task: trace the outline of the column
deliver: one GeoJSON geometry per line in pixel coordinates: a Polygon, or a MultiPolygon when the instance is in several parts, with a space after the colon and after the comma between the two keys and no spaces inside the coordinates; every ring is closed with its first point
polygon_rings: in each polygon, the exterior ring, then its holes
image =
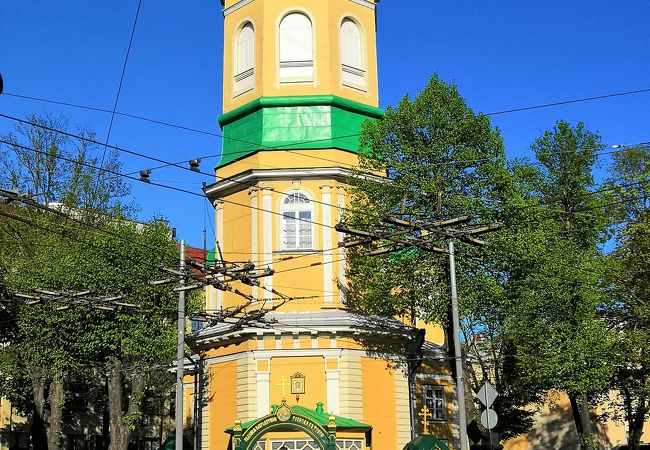
{"type": "MultiPolygon", "coordinates": [[[[214,204],[215,208],[215,217],[216,239],[216,246],[220,247],[223,252],[223,227],[224,219],[223,214],[224,202],[221,200],[216,200],[214,204]]],[[[211,305],[211,309],[216,310],[223,308],[224,292],[220,290],[216,290],[216,304],[211,305]]],[[[219,252],[217,248],[215,258],[219,258],[219,252]]]]}
{"type": "MultiPolygon", "coordinates": [[[[250,198],[251,214],[251,261],[255,261],[256,266],[259,266],[258,261],[262,260],[259,258],[258,235],[258,187],[251,187],[248,192],[250,198]]],[[[252,297],[257,300],[259,299],[259,288],[256,286],[252,286],[251,291],[252,297]]]]}
{"type": "MultiPolygon", "coordinates": [[[[269,187],[263,188],[262,201],[262,217],[263,237],[262,241],[264,268],[272,268],[273,235],[273,188],[269,187]]],[[[263,281],[268,290],[268,295],[273,295],[269,292],[273,287],[273,277],[264,277],[263,281]]]]}
{"type": "Polygon", "coordinates": [[[331,194],[332,186],[324,185],[319,187],[321,188],[322,228],[323,272],[323,289],[324,303],[333,303],[334,299],[334,279],[332,263],[333,259],[332,242],[332,215],[332,207],[330,206],[332,202],[331,194]]]}

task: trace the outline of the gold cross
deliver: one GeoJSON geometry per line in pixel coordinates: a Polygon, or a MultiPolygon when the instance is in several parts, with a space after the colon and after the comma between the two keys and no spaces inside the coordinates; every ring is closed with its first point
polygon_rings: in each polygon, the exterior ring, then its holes
{"type": "Polygon", "coordinates": [[[278,383],[276,385],[280,387],[282,392],[282,398],[284,399],[286,395],[286,390],[285,388],[290,386],[290,384],[287,379],[283,375],[280,379],[278,383]]]}
{"type": "Polygon", "coordinates": [[[428,416],[430,411],[425,404],[422,409],[419,411],[421,411],[418,415],[424,419],[420,422],[422,423],[424,427],[424,431],[426,432],[428,427],[428,416]]]}

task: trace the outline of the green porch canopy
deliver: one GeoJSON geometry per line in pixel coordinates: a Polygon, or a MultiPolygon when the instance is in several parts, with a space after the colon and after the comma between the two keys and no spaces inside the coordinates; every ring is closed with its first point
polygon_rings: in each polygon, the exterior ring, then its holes
{"type": "MultiPolygon", "coordinates": [[[[157,450],[175,450],[175,434],[176,433],[172,432],[163,443],[157,450]]],[[[184,435],[183,437],[183,450],[192,450],[193,446],[184,435]]]]}
{"type": "Polygon", "coordinates": [[[429,435],[423,435],[410,442],[405,446],[403,450],[450,450],[446,443],[429,435]]]}
{"type": "MultiPolygon", "coordinates": [[[[326,413],[323,408],[323,403],[319,402],[314,410],[301,405],[295,405],[291,406],[291,413],[297,415],[306,417],[324,428],[327,428],[330,416],[334,416],[337,430],[344,431],[355,431],[367,433],[372,429],[371,425],[352,419],[326,413]]],[[[240,425],[243,432],[260,419],[253,419],[240,425]]],[[[230,427],[225,430],[227,434],[233,434],[233,427],[230,427]]],[[[274,414],[278,406],[273,404],[273,412],[274,414]]]]}

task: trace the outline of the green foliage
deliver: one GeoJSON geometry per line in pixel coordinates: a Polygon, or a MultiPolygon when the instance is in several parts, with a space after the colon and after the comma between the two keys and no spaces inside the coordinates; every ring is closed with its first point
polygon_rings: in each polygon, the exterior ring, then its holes
{"type": "MultiPolygon", "coordinates": [[[[476,221],[488,221],[495,216],[488,203],[505,193],[508,177],[502,140],[498,132],[492,128],[486,116],[474,114],[461,97],[455,86],[444,83],[434,75],[427,86],[413,99],[404,96],[396,108],[388,108],[383,119],[365,123],[361,135],[360,175],[351,181],[354,200],[346,220],[350,226],[365,228],[377,226],[383,213],[403,214],[407,218],[447,218],[472,211],[476,216],[476,221]],[[375,177],[360,176],[368,173],[387,177],[391,182],[381,182],[375,177]]],[[[348,279],[353,303],[369,311],[392,315],[422,318],[443,323],[446,319],[445,269],[434,255],[414,250],[375,258],[359,258],[353,250],[350,255],[352,262],[348,279]]]]}
{"type": "Polygon", "coordinates": [[[618,406],[624,412],[616,415],[626,419],[631,444],[637,444],[650,409],[650,331],[650,196],[648,190],[650,179],[650,149],[646,146],[626,150],[615,155],[609,187],[612,199],[610,213],[615,219],[614,226],[617,248],[609,255],[608,290],[610,298],[603,315],[616,333],[616,368],[612,386],[620,392],[618,406]]]}
{"type": "MultiPolygon", "coordinates": [[[[351,181],[353,200],[346,218],[349,227],[365,229],[377,227],[382,214],[398,214],[410,220],[447,219],[467,214],[473,215],[472,224],[484,224],[499,220],[505,224],[503,230],[489,237],[491,245],[481,249],[462,244],[458,245],[457,272],[462,325],[466,340],[466,349],[478,363],[467,368],[474,388],[479,389],[484,374],[488,374],[501,394],[495,406],[500,416],[498,431],[506,438],[525,432],[531,425],[532,412],[524,407],[538,398],[537,391],[524,384],[515,370],[516,347],[507,333],[506,325],[513,299],[509,282],[516,271],[522,269],[517,259],[530,246],[544,247],[521,230],[521,220],[530,218],[525,208],[535,195],[525,182],[536,179],[536,170],[521,166],[507,167],[501,136],[486,116],[476,114],[467,106],[455,87],[433,76],[427,86],[413,99],[405,97],[395,109],[389,108],[383,119],[365,124],[361,138],[363,152],[360,158],[360,173],[351,181]]],[[[449,314],[447,258],[415,249],[374,257],[363,256],[365,248],[353,248],[349,253],[349,304],[368,312],[423,320],[445,325],[449,314]]],[[[440,247],[446,247],[446,239],[436,236],[426,236],[440,247]]],[[[535,231],[533,224],[526,231],[535,231]]]]}
{"type": "MultiPolygon", "coordinates": [[[[149,384],[157,386],[158,366],[169,364],[176,357],[176,325],[177,295],[170,286],[154,287],[148,282],[160,277],[159,266],[176,267],[179,258],[177,244],[172,240],[170,228],[164,220],[157,219],[139,225],[128,217],[134,208],[122,201],[129,188],[123,180],[98,169],[100,149],[65,138],[60,134],[36,127],[18,126],[16,134],[2,137],[13,144],[0,147],[0,187],[28,192],[42,205],[47,205],[59,212],[51,212],[18,202],[0,206],[0,263],[1,287],[9,293],[32,293],[36,288],[69,293],[90,289],[92,297],[124,296],[121,302],[135,304],[136,308],[115,305],[111,310],[98,309],[68,296],[33,304],[0,291],[4,314],[11,333],[3,334],[7,345],[0,356],[0,394],[22,403],[27,411],[30,405],[24,388],[29,385],[29,375],[42,373],[49,379],[56,376],[66,380],[68,388],[73,380],[97,384],[96,377],[106,374],[108,358],[117,358],[123,362],[123,382],[128,384],[129,374],[144,373],[149,384]]],[[[48,117],[30,117],[31,121],[52,129],[65,128],[65,120],[48,117]]],[[[115,153],[107,152],[103,167],[114,172],[119,172],[120,164],[115,153]]],[[[199,299],[193,294],[186,305],[188,313],[199,307],[199,299]]],[[[134,423],[140,418],[137,407],[128,420],[134,423]]],[[[92,132],[81,130],[82,135],[92,137],[92,132]]]]}

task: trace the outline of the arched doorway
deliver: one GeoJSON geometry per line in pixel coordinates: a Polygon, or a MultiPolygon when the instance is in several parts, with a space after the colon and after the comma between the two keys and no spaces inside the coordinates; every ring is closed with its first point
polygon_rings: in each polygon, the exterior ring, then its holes
{"type": "Polygon", "coordinates": [[[335,416],[330,414],[327,426],[323,426],[308,416],[293,412],[284,400],[281,405],[271,414],[262,417],[248,424],[244,430],[238,420],[232,430],[232,450],[253,450],[258,440],[266,434],[273,431],[298,431],[307,434],[317,445],[322,450],[336,450],[336,436],[337,428],[335,416]]]}

